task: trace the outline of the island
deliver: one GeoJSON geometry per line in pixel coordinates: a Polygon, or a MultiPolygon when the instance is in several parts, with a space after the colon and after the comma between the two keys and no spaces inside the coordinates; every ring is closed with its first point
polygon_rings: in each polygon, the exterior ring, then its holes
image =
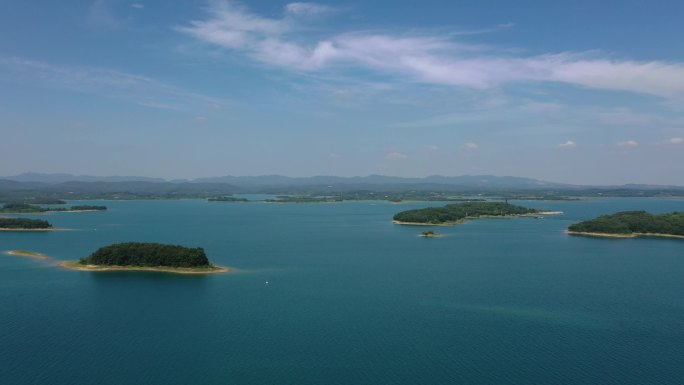
{"type": "Polygon", "coordinates": [[[393,219],[395,224],[408,225],[452,225],[462,223],[468,219],[485,218],[496,218],[526,216],[535,216],[545,214],[550,214],[553,212],[540,212],[539,210],[510,204],[503,202],[466,202],[458,204],[451,204],[441,207],[432,207],[403,211],[395,215],[393,219]]]}
{"type": "Polygon", "coordinates": [[[603,215],[591,220],[580,222],[569,226],[567,233],[575,235],[601,237],[622,238],[629,238],[642,236],[653,237],[665,237],[684,238],[684,212],[675,212],[663,214],[651,214],[645,211],[625,211],[609,215],[603,215]]]}
{"type": "Polygon", "coordinates": [[[49,258],[48,256],[41,253],[36,252],[27,250],[10,250],[5,252],[5,254],[13,256],[20,256],[44,260],[49,258]]]}
{"type": "Polygon", "coordinates": [[[18,202],[9,202],[4,204],[0,210],[0,213],[28,214],[37,213],[43,213],[49,210],[48,209],[35,205],[26,203],[18,202]]]}
{"type": "Polygon", "coordinates": [[[431,238],[442,237],[443,235],[430,230],[431,231],[423,231],[420,235],[420,237],[429,238],[431,238]]]}
{"type": "Polygon", "coordinates": [[[184,246],[153,243],[127,242],[115,244],[103,247],[88,256],[76,261],[65,261],[59,265],[68,269],[86,271],[149,271],[191,274],[227,273],[230,269],[211,264],[202,248],[189,248],[184,246]]]}
{"type": "Polygon", "coordinates": [[[106,206],[90,205],[77,205],[66,208],[44,207],[32,204],[21,202],[10,202],[4,204],[0,209],[0,213],[21,214],[43,214],[53,212],[75,212],[98,211],[108,210],[106,206]]]}
{"type": "Polygon", "coordinates": [[[23,218],[16,218],[0,217],[0,231],[41,231],[54,230],[52,225],[48,221],[42,220],[23,218]]]}
{"type": "Polygon", "coordinates": [[[92,211],[103,211],[107,210],[107,206],[95,205],[74,205],[76,206],[71,206],[67,211],[71,212],[92,211]]]}
{"type": "Polygon", "coordinates": [[[249,200],[244,198],[240,198],[231,196],[222,196],[220,197],[207,198],[209,202],[248,202],[249,200]]]}
{"type": "Polygon", "coordinates": [[[54,205],[65,205],[67,202],[64,200],[58,198],[36,197],[30,197],[32,198],[27,198],[25,203],[37,204],[54,205]]]}

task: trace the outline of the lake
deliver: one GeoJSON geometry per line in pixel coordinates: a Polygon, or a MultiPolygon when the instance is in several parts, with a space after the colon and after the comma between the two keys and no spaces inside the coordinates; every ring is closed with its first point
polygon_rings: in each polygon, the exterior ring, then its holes
{"type": "Polygon", "coordinates": [[[684,200],[623,198],[560,202],[510,201],[530,207],[564,211],[564,215],[535,218],[483,219],[452,227],[434,227],[445,237],[424,239],[417,235],[428,228],[392,225],[391,218],[398,211],[441,204],[421,202],[414,203],[360,202],[322,204],[217,203],[200,200],[157,201],[73,202],[108,205],[109,211],[22,216],[49,220],[54,226],[70,230],[47,232],[0,232],[0,250],[28,249],[54,257],[46,261],[0,254],[0,381],[4,384],[374,384],[684,384],[684,239],[597,239],[564,235],[568,224],[617,211],[644,209],[656,213],[684,210],[684,200]],[[105,244],[130,241],[159,242],[204,248],[213,263],[234,268],[229,274],[193,276],[140,272],[79,272],[60,269],[55,262],[83,257],[105,244]]]}

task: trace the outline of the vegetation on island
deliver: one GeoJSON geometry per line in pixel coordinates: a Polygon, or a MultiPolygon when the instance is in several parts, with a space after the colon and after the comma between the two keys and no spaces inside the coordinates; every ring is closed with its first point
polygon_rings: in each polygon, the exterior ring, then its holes
{"type": "Polygon", "coordinates": [[[442,235],[430,230],[428,231],[424,231],[419,235],[422,237],[428,238],[435,237],[439,237],[442,235]]]}
{"type": "Polygon", "coordinates": [[[265,202],[274,203],[330,203],[341,202],[344,200],[338,196],[292,196],[282,195],[275,198],[277,199],[266,199],[265,202]]]}
{"type": "Polygon", "coordinates": [[[103,211],[107,210],[107,206],[95,205],[74,205],[76,206],[71,206],[69,210],[72,211],[103,211]]]}
{"type": "Polygon", "coordinates": [[[110,245],[103,247],[86,257],[79,260],[80,265],[117,266],[154,267],[159,266],[179,268],[209,268],[214,267],[210,263],[203,249],[201,248],[189,248],[178,245],[171,245],[156,243],[148,243],[130,242],[110,245]]]}
{"type": "Polygon", "coordinates": [[[58,198],[40,197],[35,198],[31,197],[33,198],[27,198],[24,203],[35,204],[56,205],[63,205],[67,203],[66,201],[58,198]]]}
{"type": "Polygon", "coordinates": [[[4,204],[0,210],[0,212],[11,213],[42,213],[47,211],[47,209],[36,205],[20,202],[9,202],[4,204]]]}
{"type": "Polygon", "coordinates": [[[15,229],[38,230],[51,229],[52,225],[48,221],[35,219],[21,218],[12,218],[0,217],[0,228],[5,229],[15,229]]]}
{"type": "Polygon", "coordinates": [[[78,211],[102,211],[107,210],[107,206],[93,205],[76,205],[68,208],[62,207],[44,207],[32,204],[21,202],[10,202],[4,204],[0,209],[0,213],[28,213],[26,214],[34,213],[38,214],[42,213],[53,212],[78,211]]]}
{"type": "Polygon", "coordinates": [[[684,236],[684,212],[676,212],[664,214],[651,214],[645,211],[626,211],[608,215],[600,216],[594,219],[574,224],[568,227],[569,232],[576,233],[592,233],[605,234],[628,235],[638,234],[671,235],[684,236]]]}
{"type": "Polygon", "coordinates": [[[220,197],[207,198],[209,202],[248,202],[249,200],[245,198],[241,198],[230,196],[222,196],[220,197]]]}
{"type": "Polygon", "coordinates": [[[398,222],[403,223],[430,224],[448,224],[455,223],[470,218],[484,217],[482,216],[493,217],[516,216],[538,213],[538,210],[510,204],[502,202],[467,202],[458,204],[451,204],[441,207],[433,207],[403,211],[395,215],[393,219],[398,222]]]}

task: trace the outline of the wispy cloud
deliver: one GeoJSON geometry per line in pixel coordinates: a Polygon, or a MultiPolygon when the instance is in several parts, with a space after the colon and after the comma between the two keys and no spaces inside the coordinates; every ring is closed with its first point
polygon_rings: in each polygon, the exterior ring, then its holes
{"type": "Polygon", "coordinates": [[[439,151],[440,147],[436,145],[432,144],[428,145],[423,146],[424,149],[430,152],[434,152],[439,151]]]}
{"type": "Polygon", "coordinates": [[[390,160],[396,161],[397,160],[403,160],[408,158],[408,156],[406,154],[398,152],[390,152],[385,155],[385,159],[390,160]]]}
{"type": "Polygon", "coordinates": [[[664,142],[664,144],[680,146],[678,145],[684,145],[684,138],[680,137],[672,137],[664,142]]]}
{"type": "Polygon", "coordinates": [[[324,5],[308,2],[293,2],[295,3],[290,3],[285,6],[285,11],[290,14],[299,16],[303,15],[308,16],[314,15],[315,16],[323,15],[333,13],[337,11],[337,8],[326,5],[324,5]]]}
{"type": "Polygon", "coordinates": [[[638,142],[637,142],[633,140],[627,140],[625,141],[621,141],[616,143],[616,146],[619,148],[626,149],[630,149],[638,147],[638,142]]]}
{"type": "Polygon", "coordinates": [[[574,141],[570,140],[567,141],[558,145],[558,147],[564,149],[568,149],[577,147],[577,145],[574,141]]]}
{"type": "Polygon", "coordinates": [[[462,147],[462,149],[470,151],[474,151],[478,149],[479,149],[479,145],[475,143],[469,142],[470,143],[465,143],[462,147]]]}
{"type": "Polygon", "coordinates": [[[192,92],[173,85],[162,82],[152,78],[118,71],[106,68],[92,67],[79,67],[56,65],[43,62],[19,58],[8,58],[0,57],[0,80],[9,81],[19,81],[99,95],[111,98],[129,101],[139,105],[155,108],[181,110],[200,108],[214,108],[227,105],[229,101],[192,92]]]}
{"type": "Polygon", "coordinates": [[[351,31],[333,35],[323,39],[308,36],[299,28],[304,21],[287,17],[293,13],[315,15],[323,13],[326,7],[312,3],[292,3],[285,6],[282,18],[271,18],[259,15],[239,4],[228,1],[215,1],[209,6],[206,19],[192,21],[176,29],[203,42],[229,49],[238,50],[254,60],[277,67],[300,72],[316,72],[344,68],[361,69],[414,82],[481,89],[522,82],[556,82],[591,88],[650,94],[668,98],[684,95],[684,63],[676,62],[623,60],[608,58],[597,53],[582,53],[566,52],[527,56],[511,54],[509,50],[489,48],[455,41],[450,34],[405,35],[351,31]]]}

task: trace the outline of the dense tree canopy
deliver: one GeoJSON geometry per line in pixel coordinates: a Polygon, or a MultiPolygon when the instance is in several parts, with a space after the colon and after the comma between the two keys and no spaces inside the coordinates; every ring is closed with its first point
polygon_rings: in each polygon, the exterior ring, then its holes
{"type": "Polygon", "coordinates": [[[23,218],[4,218],[0,217],[0,228],[11,229],[45,229],[52,228],[52,225],[48,221],[42,220],[23,218]]]}
{"type": "Polygon", "coordinates": [[[3,205],[0,211],[4,212],[25,213],[43,212],[47,210],[42,207],[26,203],[20,202],[8,202],[3,205]]]}
{"type": "Polygon", "coordinates": [[[493,216],[501,216],[529,214],[538,212],[538,210],[523,207],[501,202],[468,202],[457,204],[451,204],[441,207],[434,207],[404,211],[399,213],[394,216],[394,220],[404,222],[434,224],[440,224],[459,221],[468,217],[493,216]]]}
{"type": "Polygon", "coordinates": [[[82,211],[83,210],[96,210],[100,211],[107,210],[107,206],[89,205],[74,205],[76,206],[71,206],[70,210],[82,211]]]}
{"type": "Polygon", "coordinates": [[[91,254],[91,255],[80,260],[81,264],[120,266],[158,266],[181,267],[185,268],[192,267],[206,267],[210,266],[207,256],[202,248],[189,248],[178,245],[170,245],[155,243],[146,243],[130,242],[128,243],[121,243],[103,247],[91,254]]]}
{"type": "Polygon", "coordinates": [[[684,212],[676,212],[665,214],[654,215],[644,211],[625,211],[610,215],[603,215],[591,220],[586,221],[571,225],[568,230],[575,232],[601,233],[618,234],[647,233],[679,235],[684,235],[684,212]]]}

